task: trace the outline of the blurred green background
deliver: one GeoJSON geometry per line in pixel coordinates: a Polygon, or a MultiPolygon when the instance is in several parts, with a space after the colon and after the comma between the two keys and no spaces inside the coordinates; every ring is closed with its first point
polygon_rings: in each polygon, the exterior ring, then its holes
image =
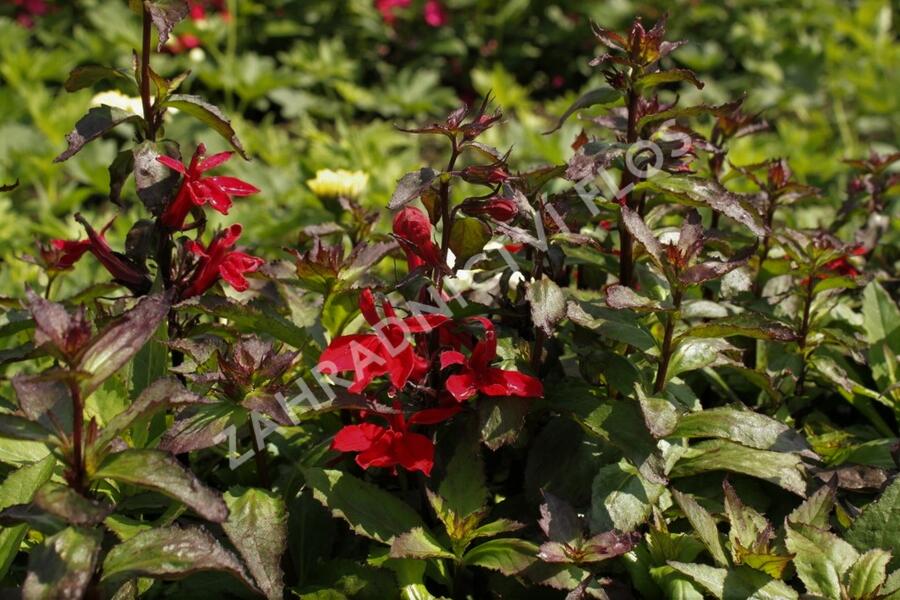
{"type": "MultiPolygon", "coordinates": [[[[484,141],[504,149],[514,146],[513,163],[518,168],[565,161],[581,126],[575,118],[553,135],[540,135],[581,92],[604,82],[587,63],[599,51],[590,30],[591,21],[622,31],[636,14],[652,24],[666,9],[670,14],[670,38],[691,41],[673,57],[678,64],[695,70],[707,84],[701,91],[683,89],[684,102],[721,102],[747,93],[746,105],[777,124],[772,132],[746,139],[731,155],[736,164],[786,156],[800,179],[826,189],[821,211],[810,211],[811,219],[827,219],[840,204],[849,169],[840,159],[897,148],[900,45],[896,44],[897,5],[888,0],[683,0],[667,1],[307,0],[210,0],[194,2],[193,18],[178,26],[175,42],[154,59],[154,68],[166,77],[191,69],[183,90],[209,97],[231,117],[253,161],[231,160],[224,169],[260,187],[264,193],[238,202],[230,218],[245,224],[244,241],[265,258],[285,257],[281,248],[294,242],[300,226],[332,219],[305,183],[321,168],[366,170],[370,177],[364,204],[385,207],[396,180],[439,151],[393,127],[441,117],[463,101],[476,101],[491,89],[507,117],[484,141]]],[[[110,204],[108,166],[127,139],[112,138],[93,144],[63,165],[51,162],[65,147],[64,136],[90,105],[97,89],[68,94],[61,86],[71,68],[91,63],[131,68],[131,49],[139,47],[140,25],[124,0],[5,0],[0,10],[0,183],[22,182],[17,190],[0,196],[0,296],[21,295],[24,283],[41,281],[41,271],[21,258],[35,251],[35,240],[83,235],[71,216],[79,209],[98,225],[119,211],[141,212],[130,181],[123,195],[132,205],[124,209],[110,204]]],[[[225,143],[197,122],[176,113],[166,123],[166,136],[179,140],[187,153],[200,140],[216,151],[225,143]]],[[[61,285],[70,291],[105,278],[93,261],[82,261],[61,285]]],[[[120,248],[129,224],[138,216],[121,218],[108,237],[120,248]]]]}

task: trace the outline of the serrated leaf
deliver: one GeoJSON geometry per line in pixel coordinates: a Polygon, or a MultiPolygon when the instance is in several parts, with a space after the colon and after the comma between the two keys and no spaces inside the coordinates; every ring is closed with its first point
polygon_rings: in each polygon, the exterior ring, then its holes
{"type": "Polygon", "coordinates": [[[313,491],[313,496],[336,516],[345,520],[356,533],[390,545],[394,538],[417,527],[424,527],[421,517],[409,506],[390,494],[369,483],[363,481],[340,471],[315,468],[302,469],[307,484],[313,491]]]}
{"type": "Polygon", "coordinates": [[[442,547],[434,537],[422,527],[416,527],[411,530],[394,537],[391,545],[390,554],[392,558],[429,559],[443,558],[454,559],[454,555],[442,547]]]}
{"type": "Polygon", "coordinates": [[[803,436],[793,429],[782,423],[762,414],[746,409],[741,410],[727,407],[718,407],[683,415],[679,418],[676,426],[669,436],[677,438],[718,438],[733,441],[756,449],[783,452],[803,452],[810,453],[809,447],[803,436]]]}
{"type": "Polygon", "coordinates": [[[842,598],[841,580],[845,574],[858,559],[859,555],[850,544],[830,532],[807,525],[800,524],[786,526],[786,536],[785,541],[788,551],[795,555],[793,561],[798,575],[803,582],[808,593],[836,599],[842,598]]]}
{"type": "Polygon", "coordinates": [[[891,553],[881,549],[872,549],[861,556],[857,562],[852,566],[847,576],[847,588],[850,598],[857,599],[870,598],[874,597],[884,583],[887,577],[887,566],[891,558],[891,553]]]}
{"type": "Polygon", "coordinates": [[[482,397],[478,403],[479,426],[481,433],[481,439],[492,451],[515,441],[524,424],[524,420],[530,405],[527,399],[512,397],[482,397]]]}
{"type": "Polygon", "coordinates": [[[456,265],[461,266],[472,257],[481,253],[486,245],[491,239],[492,234],[489,226],[479,219],[467,217],[457,217],[452,224],[449,243],[449,247],[455,257],[456,265]]]}
{"type": "Polygon", "coordinates": [[[64,84],[64,89],[68,92],[74,92],[92,86],[99,81],[110,80],[121,80],[130,83],[131,87],[134,87],[135,83],[129,76],[126,71],[109,67],[98,65],[87,65],[77,67],[70,72],[64,84]]]}
{"type": "Polygon", "coordinates": [[[173,28],[182,20],[187,17],[190,11],[188,0],[144,0],[144,7],[149,13],[152,21],[158,32],[158,40],[157,51],[161,52],[165,45],[173,28]]]}
{"type": "Polygon", "coordinates": [[[438,174],[435,170],[427,167],[423,167],[417,171],[412,172],[405,175],[397,182],[397,186],[391,197],[388,207],[391,210],[397,210],[422,195],[426,190],[430,188],[432,183],[438,174]]]}
{"type": "Polygon", "coordinates": [[[244,159],[250,160],[229,120],[218,107],[210,103],[200,96],[180,94],[174,94],[165,102],[164,106],[175,108],[191,116],[209,126],[223,137],[244,159]]]}
{"type": "Polygon", "coordinates": [[[646,480],[640,474],[632,465],[621,463],[606,465],[599,470],[592,483],[591,531],[596,532],[614,529],[625,532],[635,531],[648,520],[654,505],[664,490],[663,486],[646,480]]]}
{"type": "Polygon", "coordinates": [[[661,244],[642,218],[639,213],[626,206],[622,206],[620,215],[627,229],[638,243],[643,246],[658,268],[665,270],[666,264],[665,253],[661,244]]]}
{"type": "Polygon", "coordinates": [[[133,308],[122,315],[111,323],[95,338],[84,352],[78,364],[78,369],[90,374],[83,384],[83,392],[86,397],[133,358],[153,335],[170,309],[172,296],[170,292],[147,295],[133,308]]]}
{"type": "Polygon", "coordinates": [[[767,451],[755,449],[725,440],[712,440],[693,445],[687,453],[680,458],[670,472],[671,477],[685,477],[712,471],[723,470],[747,475],[765,480],[777,485],[802,497],[806,495],[806,486],[805,467],[800,457],[794,454],[767,451]]]}
{"type": "Polygon", "coordinates": [[[844,538],[860,551],[866,551],[873,548],[879,548],[890,550],[894,555],[888,567],[892,570],[900,567],[900,478],[897,478],[884,490],[877,500],[867,505],[845,533],[844,538]]]}
{"type": "Polygon", "coordinates": [[[181,502],[209,521],[221,523],[228,517],[228,510],[220,494],[200,482],[194,474],[186,470],[172,455],[158,450],[144,449],[129,449],[108,456],[91,477],[95,480],[109,479],[157,491],[181,502]]]}
{"type": "Polygon", "coordinates": [[[830,514],[835,505],[837,486],[837,478],[833,477],[829,482],[822,486],[812,494],[799,506],[788,515],[787,522],[794,524],[805,524],[822,529],[828,529],[830,514]]]}
{"type": "Polygon", "coordinates": [[[81,598],[92,578],[99,554],[102,532],[98,530],[88,530],[69,527],[48,538],[30,553],[27,573],[22,589],[22,597],[31,599],[81,598]]]}
{"type": "Polygon", "coordinates": [[[796,600],[798,596],[797,592],[783,582],[770,578],[765,574],[747,567],[740,567],[729,569],[712,567],[707,565],[668,561],[669,565],[699,584],[716,598],[723,600],[796,600]]]}
{"type": "Polygon", "coordinates": [[[483,509],[487,501],[488,493],[485,483],[484,467],[480,447],[463,439],[457,446],[438,489],[438,493],[445,502],[445,506],[459,517],[466,517],[483,509]]]}
{"type": "Polygon", "coordinates": [[[536,562],[539,548],[531,542],[515,538],[498,538],[483,543],[470,549],[463,557],[463,563],[468,566],[477,566],[498,571],[506,575],[512,576],[520,573],[536,562]]]}
{"type": "Polygon", "coordinates": [[[882,391],[898,382],[896,361],[896,357],[900,355],[900,310],[886,290],[877,281],[873,281],[866,286],[863,295],[863,302],[862,306],[863,324],[869,349],[868,354],[873,376],[882,391]]]}
{"type": "Polygon", "coordinates": [[[753,550],[760,538],[760,534],[764,533],[769,525],[765,518],[749,506],[744,505],[731,485],[724,479],[723,484],[725,513],[730,524],[729,539],[731,546],[732,555],[738,563],[746,550],[753,550]]]}
{"type": "Polygon", "coordinates": [[[543,134],[547,135],[560,129],[565,122],[570,116],[579,110],[597,105],[610,105],[615,103],[622,97],[620,92],[610,87],[604,87],[588,91],[571,104],[561,116],[554,127],[543,134]]]}
{"type": "Polygon", "coordinates": [[[723,549],[715,521],[711,515],[691,496],[672,489],[671,492],[678,505],[690,522],[694,531],[704,544],[716,563],[720,566],[727,567],[729,562],[723,549]]]}
{"type": "Polygon", "coordinates": [[[77,153],[88,143],[108,132],[124,122],[141,120],[138,116],[120,109],[103,105],[103,106],[91,108],[88,113],[77,122],[74,129],[66,136],[68,148],[53,160],[55,162],[62,162],[69,159],[77,153]]]}
{"type": "Polygon", "coordinates": [[[636,85],[639,89],[644,90],[664,84],[670,83],[687,81],[699,89],[703,88],[704,84],[697,79],[696,75],[693,71],[686,69],[669,69],[671,70],[659,71],[643,75],[637,79],[636,85]]]}
{"type": "Polygon", "coordinates": [[[280,563],[287,546],[287,511],[283,500],[272,492],[259,489],[234,487],[224,494],[224,499],[229,511],[229,517],[221,526],[244,560],[257,584],[266,597],[273,600],[283,598],[284,592],[284,576],[280,563]]]}
{"type": "Polygon", "coordinates": [[[532,320],[535,326],[542,330],[548,336],[552,335],[556,327],[566,316],[566,298],[557,283],[543,275],[540,280],[529,283],[527,287],[526,296],[531,308],[532,320]]]}
{"type": "Polygon", "coordinates": [[[199,527],[180,527],[175,526],[147,530],[110,549],[103,563],[103,580],[120,579],[131,577],[146,576],[163,579],[177,579],[202,571],[219,571],[231,574],[253,591],[259,591],[247,574],[239,560],[204,529],[199,527]]]}

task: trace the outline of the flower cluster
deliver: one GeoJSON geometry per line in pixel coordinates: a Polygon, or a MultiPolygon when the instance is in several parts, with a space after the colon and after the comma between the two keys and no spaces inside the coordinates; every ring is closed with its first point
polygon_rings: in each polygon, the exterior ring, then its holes
{"type": "Polygon", "coordinates": [[[349,388],[350,393],[363,394],[378,378],[387,377],[390,396],[397,397],[401,392],[410,391],[410,396],[423,395],[437,401],[436,407],[415,410],[409,419],[405,419],[401,403],[395,399],[391,412],[380,413],[387,421],[387,427],[366,422],[345,426],[334,438],[332,449],[344,452],[359,452],[356,461],[362,468],[396,466],[429,474],[433,463],[434,446],[429,437],[409,431],[409,426],[436,424],[456,415],[466,402],[477,396],[535,398],[543,395],[543,386],[537,378],[515,371],[491,366],[497,356],[497,342],[493,323],[485,317],[474,317],[461,322],[437,313],[417,314],[401,319],[387,298],[382,303],[383,317],[378,314],[374,295],[368,287],[361,292],[359,306],[363,316],[374,332],[340,336],[333,340],[319,358],[318,371],[328,375],[353,372],[353,381],[349,388]],[[485,331],[480,341],[461,329],[470,323],[478,324],[485,331]],[[469,349],[468,356],[461,351],[469,349]]]}
{"type": "MultiPolygon", "coordinates": [[[[423,10],[423,18],[427,25],[436,28],[442,27],[449,23],[449,16],[446,9],[439,0],[426,0],[423,10]]],[[[408,8],[411,4],[411,0],[375,0],[375,6],[385,23],[392,26],[395,24],[397,17],[395,10],[408,8]]]]}

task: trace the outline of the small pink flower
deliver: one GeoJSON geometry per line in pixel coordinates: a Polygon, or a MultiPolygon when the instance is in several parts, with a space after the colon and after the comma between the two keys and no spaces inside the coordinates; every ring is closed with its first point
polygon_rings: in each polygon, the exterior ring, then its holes
{"type": "Polygon", "coordinates": [[[410,4],[412,0],[375,0],[375,7],[380,12],[385,23],[392,26],[396,20],[396,15],[393,11],[397,8],[407,8],[410,4]]]}
{"type": "Polygon", "coordinates": [[[447,12],[439,0],[428,0],[425,5],[424,12],[424,19],[429,26],[436,28],[442,27],[448,23],[449,19],[447,12]]]}

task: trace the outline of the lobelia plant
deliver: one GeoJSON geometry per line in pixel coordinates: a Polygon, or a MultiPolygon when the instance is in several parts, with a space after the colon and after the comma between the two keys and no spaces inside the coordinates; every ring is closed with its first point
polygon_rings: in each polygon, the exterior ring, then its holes
{"type": "MultiPolygon", "coordinates": [[[[591,61],[608,85],[577,97],[551,130],[575,136],[569,118],[591,110],[565,161],[517,169],[520,157],[495,146],[507,130],[491,96],[423,126],[398,126],[444,164],[420,166],[399,179],[383,212],[363,170],[321,169],[306,184],[332,222],[305,224],[281,258],[268,261],[243,251],[238,222],[207,233],[207,208],[227,216],[235,201],[261,193],[257,186],[223,172],[234,153],[249,159],[224,113],[203,98],[179,92],[188,74],[163,78],[149,64],[170,38],[177,53],[197,42],[173,30],[187,16],[200,21],[213,6],[232,25],[240,3],[130,0],[143,25],[133,73],[99,66],[78,66],[65,84],[71,92],[103,82],[140,95],[140,115],[107,105],[92,108],[69,135],[62,162],[114,129],[134,131],[109,168],[109,197],[121,214],[141,210],[117,252],[113,218],[95,224],[76,212],[86,238],[49,240],[31,260],[47,273],[43,296],[29,288],[1,330],[30,340],[0,353],[16,401],[0,400],[0,461],[11,468],[0,488],[0,575],[26,598],[249,597],[284,598],[742,598],[890,600],[900,599],[900,443],[900,342],[890,246],[898,154],[847,161],[855,170],[842,205],[792,173],[786,157],[739,165],[735,149],[746,135],[764,141],[778,121],[747,110],[748,97],[716,105],[679,106],[678,86],[704,87],[695,73],[672,62],[683,42],[667,42],[665,17],[648,30],[638,18],[624,36],[594,24],[604,54],[591,61]],[[214,129],[234,150],[209,154],[202,143],[186,153],[165,132],[171,108],[214,129]],[[67,297],[53,284],[90,253],[112,280],[67,297]],[[818,227],[796,207],[813,205],[831,222],[818,227]],[[123,185],[132,174],[140,206],[134,207],[123,185]]],[[[428,25],[448,24],[443,3],[421,3],[428,25]]],[[[370,6],[393,27],[398,2],[370,6]]]]}

